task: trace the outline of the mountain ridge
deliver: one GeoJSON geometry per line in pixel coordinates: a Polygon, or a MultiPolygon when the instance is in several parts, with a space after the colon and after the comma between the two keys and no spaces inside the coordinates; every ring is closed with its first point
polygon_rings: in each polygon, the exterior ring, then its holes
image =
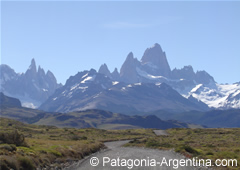
{"type": "Polygon", "coordinates": [[[17,74],[13,69],[6,65],[0,65],[0,70],[1,76],[0,74],[1,82],[1,91],[9,96],[19,98],[24,106],[36,108],[38,106],[44,101],[51,95],[52,95],[57,88],[62,86],[63,85],[57,83],[57,81],[53,73],[52,73],[49,69],[46,74],[44,70],[40,65],[37,70],[35,59],[32,59],[29,67],[26,71],[25,73],[17,74]]]}
{"type": "MultiPolygon", "coordinates": [[[[191,95],[191,99],[195,98],[197,100],[202,102],[206,104],[210,107],[214,109],[240,108],[240,97],[234,93],[238,93],[239,87],[235,88],[236,92],[232,93],[228,92],[223,93],[221,89],[219,88],[221,85],[217,83],[211,75],[204,70],[195,72],[191,65],[178,69],[175,68],[171,71],[167,60],[166,55],[159,44],[155,43],[154,46],[146,49],[140,62],[136,57],[135,59],[132,51],[128,54],[120,70],[120,75],[118,79],[113,80],[131,84],[138,83],[166,83],[169,85],[179,93],[186,98],[189,98],[191,95]],[[216,91],[216,95],[225,95],[225,99],[221,98],[222,101],[215,105],[211,104],[213,102],[209,91],[216,91]],[[209,93],[202,91],[201,94],[205,94],[200,96],[196,94],[192,94],[192,92],[196,87],[202,85],[208,88],[209,93]]],[[[217,101],[221,99],[216,97],[217,101]]],[[[227,87],[224,91],[228,91],[227,87]]]]}
{"type": "MultiPolygon", "coordinates": [[[[115,112],[129,114],[132,112],[143,111],[147,112],[162,109],[175,111],[200,110],[204,107],[197,104],[197,102],[194,103],[187,99],[181,96],[180,94],[165,83],[160,83],[156,84],[150,83],[141,83],[129,84],[121,82],[112,81],[109,77],[99,73],[92,69],[93,70],[80,72],[73,76],[72,76],[67,80],[65,85],[57,90],[51,97],[38,108],[47,111],[64,112],[77,111],[91,109],[100,109],[115,112]]],[[[203,110],[207,110],[209,108],[206,106],[203,110]]]]}

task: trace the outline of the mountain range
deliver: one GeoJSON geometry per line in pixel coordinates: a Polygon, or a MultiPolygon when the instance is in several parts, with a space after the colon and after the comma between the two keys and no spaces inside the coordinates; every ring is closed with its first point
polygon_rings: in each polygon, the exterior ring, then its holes
{"type": "Polygon", "coordinates": [[[39,107],[39,109],[54,112],[65,112],[78,111],[90,109],[99,109],[106,110],[119,113],[132,114],[130,113],[145,112],[154,111],[159,109],[166,110],[173,112],[178,112],[194,110],[208,110],[208,106],[198,102],[194,103],[180,95],[178,92],[165,83],[137,83],[129,84],[121,82],[113,81],[108,77],[101,74],[92,69],[93,70],[81,72],[69,78],[64,86],[56,90],[54,94],[39,107]]]}
{"type": "Polygon", "coordinates": [[[17,73],[11,68],[7,65],[2,64],[1,66],[0,64],[0,82],[1,80],[0,86],[1,92],[9,96],[17,98],[21,100],[23,106],[33,108],[40,106],[42,102],[43,102],[50,96],[54,93],[56,89],[62,86],[61,84],[58,84],[56,79],[53,73],[50,71],[45,72],[39,65],[38,70],[34,59],[33,58],[29,67],[25,73],[17,73]]]}
{"type": "Polygon", "coordinates": [[[240,108],[240,83],[230,84],[218,84],[211,75],[204,71],[199,71],[195,72],[192,66],[185,66],[181,69],[176,69],[171,70],[170,66],[167,60],[166,54],[162,49],[160,45],[156,43],[151,47],[146,49],[140,61],[130,52],[121,67],[120,72],[116,69],[111,73],[106,64],[101,65],[98,71],[93,69],[82,71],[73,76],[70,76],[64,85],[58,84],[55,77],[51,71],[46,72],[40,67],[36,68],[35,60],[33,59],[30,66],[26,72],[21,74],[17,73],[7,65],[0,65],[1,75],[1,91],[9,96],[19,98],[23,106],[30,107],[38,107],[43,110],[54,112],[63,112],[82,111],[88,109],[100,109],[119,113],[130,114],[153,112],[159,110],[164,110],[168,112],[184,112],[193,110],[200,111],[207,111],[213,109],[223,109],[240,108]]]}
{"type": "Polygon", "coordinates": [[[114,73],[110,73],[106,64],[102,65],[99,70],[99,73],[105,74],[107,76],[112,80],[131,84],[134,83],[161,83],[163,82],[169,85],[174,89],[180,94],[186,98],[204,103],[210,108],[215,109],[221,109],[240,108],[240,84],[239,82],[232,84],[219,84],[215,81],[213,77],[205,71],[200,71],[194,72],[192,66],[185,66],[181,69],[176,69],[171,70],[166,57],[166,53],[164,52],[159,44],[155,44],[151,47],[146,49],[140,61],[136,58],[134,58],[132,51],[128,55],[120,70],[119,74],[115,68],[114,73]]]}

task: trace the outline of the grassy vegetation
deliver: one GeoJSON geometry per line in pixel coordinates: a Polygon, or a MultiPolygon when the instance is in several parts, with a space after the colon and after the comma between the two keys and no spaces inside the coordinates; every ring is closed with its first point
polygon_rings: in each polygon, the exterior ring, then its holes
{"type": "MultiPolygon", "coordinates": [[[[175,151],[179,152],[190,158],[195,157],[207,159],[210,159],[214,161],[217,159],[238,159],[238,168],[234,167],[237,169],[239,169],[240,163],[240,128],[226,129],[221,128],[217,129],[184,129],[168,129],[169,136],[164,136],[150,137],[134,140],[125,146],[134,146],[154,148],[167,150],[170,149],[175,149],[175,151]]],[[[233,167],[224,167],[230,169],[235,169],[233,167]]]]}
{"type": "Polygon", "coordinates": [[[90,128],[86,129],[64,128],[59,128],[52,126],[34,125],[24,124],[20,122],[4,118],[0,118],[0,169],[3,170],[12,168],[17,170],[24,169],[34,169],[38,167],[42,168],[51,166],[58,167],[64,166],[64,163],[82,159],[82,158],[103,148],[104,148],[103,142],[116,140],[137,139],[149,136],[150,137],[154,135],[150,129],[115,130],[105,130],[90,128]]]}
{"type": "MultiPolygon", "coordinates": [[[[36,169],[36,167],[42,168],[51,166],[56,167],[64,167],[66,162],[77,161],[90,154],[104,148],[103,142],[110,141],[132,139],[134,140],[125,146],[132,146],[145,147],[169,150],[167,149],[172,149],[183,154],[187,157],[195,157],[214,160],[219,159],[238,159],[238,168],[240,161],[240,128],[226,129],[181,129],[179,128],[166,130],[170,134],[167,136],[156,136],[151,129],[112,130],[108,130],[89,128],[82,129],[68,128],[58,128],[54,126],[36,125],[24,124],[20,122],[4,118],[0,118],[0,169],[2,170],[11,168],[16,170],[25,169],[36,169]]],[[[112,127],[112,124],[106,124],[105,127],[112,127]]],[[[233,167],[224,167],[227,169],[231,169],[233,167]]]]}

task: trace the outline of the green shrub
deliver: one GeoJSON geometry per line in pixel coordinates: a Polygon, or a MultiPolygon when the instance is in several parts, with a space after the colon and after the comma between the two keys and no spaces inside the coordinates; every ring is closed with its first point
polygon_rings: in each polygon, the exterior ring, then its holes
{"type": "Polygon", "coordinates": [[[17,160],[16,162],[15,157],[7,156],[3,156],[0,161],[0,166],[1,164],[0,169],[3,170],[5,168],[7,168],[9,170],[10,169],[14,169],[14,170],[18,169],[17,166],[17,160]]]}
{"type": "Polygon", "coordinates": [[[185,151],[195,155],[198,155],[199,153],[199,152],[190,146],[188,145],[184,145],[183,148],[185,151]]]}
{"type": "Polygon", "coordinates": [[[214,155],[214,153],[212,152],[207,152],[206,155],[214,155]]]}
{"type": "Polygon", "coordinates": [[[20,167],[21,170],[34,170],[35,168],[35,167],[31,160],[26,157],[19,157],[18,160],[20,167]]]}
{"type": "Polygon", "coordinates": [[[4,149],[11,152],[14,151],[18,150],[17,149],[15,145],[13,144],[8,145],[10,144],[1,144],[0,147],[0,149],[4,149]]]}
{"type": "Polygon", "coordinates": [[[146,142],[146,146],[149,147],[159,147],[160,144],[158,143],[160,142],[154,139],[150,139],[146,142]]]}
{"type": "Polygon", "coordinates": [[[0,141],[2,141],[2,143],[13,144],[15,144],[17,146],[26,146],[26,144],[25,139],[23,134],[19,134],[19,133],[16,129],[15,131],[9,132],[0,132],[0,141]]]}
{"type": "Polygon", "coordinates": [[[185,145],[181,146],[174,150],[177,152],[185,152],[183,151],[193,154],[195,156],[201,154],[199,152],[190,146],[188,145],[185,145]]]}

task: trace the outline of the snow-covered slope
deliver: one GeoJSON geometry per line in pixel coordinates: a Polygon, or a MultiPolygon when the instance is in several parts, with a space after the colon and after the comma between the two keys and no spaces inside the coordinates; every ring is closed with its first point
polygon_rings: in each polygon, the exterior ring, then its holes
{"type": "Polygon", "coordinates": [[[240,108],[240,83],[230,84],[217,84],[217,82],[215,86],[209,86],[201,84],[196,85],[189,93],[189,97],[191,95],[195,98],[202,101],[202,102],[206,103],[209,107],[221,109],[240,108]]]}

